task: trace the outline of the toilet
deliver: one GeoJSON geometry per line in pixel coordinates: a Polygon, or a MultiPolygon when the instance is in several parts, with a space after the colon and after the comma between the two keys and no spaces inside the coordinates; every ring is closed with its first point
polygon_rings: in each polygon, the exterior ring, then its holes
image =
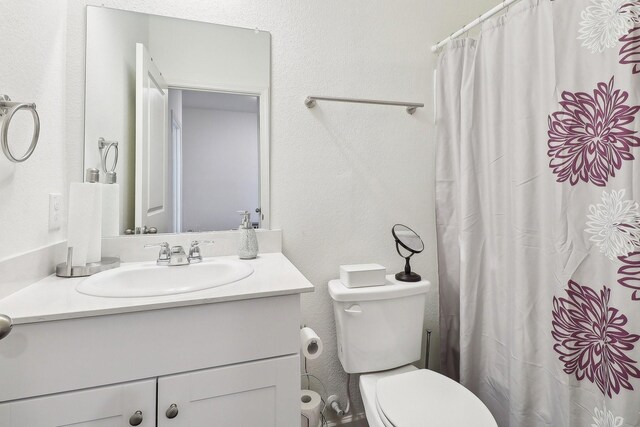
{"type": "Polygon", "coordinates": [[[339,360],[347,373],[361,373],[359,384],[366,415],[370,427],[497,427],[497,423],[485,405],[476,396],[463,386],[443,375],[427,369],[419,369],[410,364],[420,359],[423,330],[423,322],[426,293],[430,285],[428,281],[409,283],[396,281],[393,275],[389,275],[384,286],[348,288],[339,280],[330,281],[328,287],[332,298],[336,324],[337,342],[339,360]]]}

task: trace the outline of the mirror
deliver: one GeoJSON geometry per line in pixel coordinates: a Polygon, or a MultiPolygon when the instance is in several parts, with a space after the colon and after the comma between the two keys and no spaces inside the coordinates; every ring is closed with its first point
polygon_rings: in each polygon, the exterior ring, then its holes
{"type": "Polygon", "coordinates": [[[269,127],[271,40],[267,32],[99,7],[87,6],[87,19],[84,168],[100,168],[100,183],[117,186],[117,196],[103,205],[103,215],[115,223],[102,235],[193,232],[237,229],[239,223],[237,211],[251,211],[253,227],[269,228],[269,127]]]}
{"type": "Polygon", "coordinates": [[[410,259],[414,254],[421,253],[424,249],[424,244],[420,236],[407,226],[400,224],[395,224],[392,229],[392,234],[395,240],[398,254],[405,259],[405,266],[404,271],[398,273],[394,276],[397,280],[407,282],[417,282],[421,280],[421,275],[411,271],[410,259]]]}

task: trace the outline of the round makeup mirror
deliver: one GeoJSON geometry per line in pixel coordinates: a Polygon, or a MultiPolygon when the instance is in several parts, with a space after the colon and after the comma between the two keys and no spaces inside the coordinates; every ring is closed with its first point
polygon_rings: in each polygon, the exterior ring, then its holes
{"type": "Polygon", "coordinates": [[[424,249],[424,244],[420,236],[407,226],[400,224],[395,224],[392,229],[392,234],[395,240],[398,254],[405,259],[405,266],[404,271],[398,273],[394,276],[397,280],[407,282],[417,282],[421,280],[421,275],[411,271],[410,258],[415,254],[422,252],[424,249]]]}

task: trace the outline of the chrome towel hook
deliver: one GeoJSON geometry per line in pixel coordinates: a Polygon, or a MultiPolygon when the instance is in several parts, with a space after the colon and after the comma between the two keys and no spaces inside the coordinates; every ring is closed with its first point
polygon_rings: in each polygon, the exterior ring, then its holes
{"type": "Polygon", "coordinates": [[[0,95],[0,119],[2,123],[0,129],[0,143],[2,150],[9,160],[15,163],[21,163],[28,159],[33,153],[38,143],[40,128],[40,120],[34,103],[28,103],[12,102],[8,95],[0,95]],[[8,130],[11,121],[16,112],[23,109],[29,110],[33,116],[34,126],[32,139],[29,147],[22,157],[16,157],[10,150],[8,139],[8,130]]]}

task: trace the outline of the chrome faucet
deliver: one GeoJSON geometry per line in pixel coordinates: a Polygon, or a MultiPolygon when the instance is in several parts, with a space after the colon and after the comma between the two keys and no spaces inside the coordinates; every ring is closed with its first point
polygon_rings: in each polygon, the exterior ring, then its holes
{"type": "Polygon", "coordinates": [[[199,241],[195,240],[191,242],[188,259],[189,263],[197,263],[202,262],[202,256],[200,246],[202,244],[212,244],[215,242],[211,240],[203,240],[199,241]]]}
{"type": "Polygon", "coordinates": [[[189,264],[184,248],[181,246],[176,246],[170,247],[167,242],[163,242],[158,244],[149,244],[145,245],[145,248],[151,248],[158,247],[160,248],[159,253],[156,264],[160,266],[177,266],[189,264]]]}
{"type": "Polygon", "coordinates": [[[196,240],[191,242],[191,245],[188,256],[182,246],[175,246],[171,247],[166,241],[158,244],[149,244],[145,245],[145,248],[153,248],[158,247],[160,248],[156,264],[160,266],[177,266],[186,265],[192,263],[198,263],[202,261],[202,257],[200,247],[201,244],[213,244],[213,241],[198,241],[196,240]]]}
{"type": "Polygon", "coordinates": [[[188,259],[184,249],[182,246],[173,246],[170,253],[169,266],[178,266],[185,265],[189,264],[189,259],[188,259]]]}

